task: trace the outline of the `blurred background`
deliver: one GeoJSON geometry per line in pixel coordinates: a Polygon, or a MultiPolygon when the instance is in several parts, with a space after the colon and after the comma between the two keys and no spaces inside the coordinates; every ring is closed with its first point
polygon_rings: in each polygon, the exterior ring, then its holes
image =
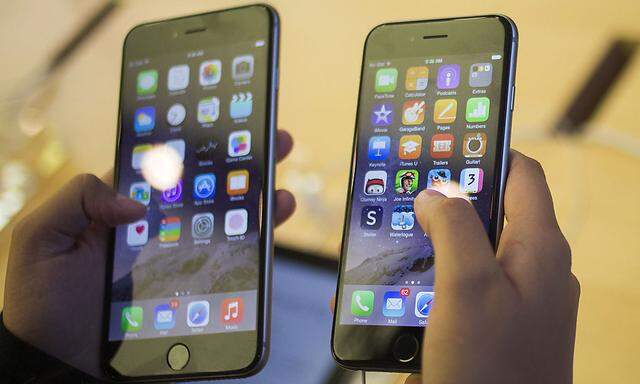
{"type": "MultiPolygon", "coordinates": [[[[547,173],[562,228],[572,246],[574,270],[582,285],[575,362],[576,383],[633,382],[640,376],[637,351],[640,342],[640,198],[640,132],[637,113],[640,107],[640,57],[636,49],[640,36],[640,4],[637,0],[525,1],[423,1],[419,2],[270,0],[282,17],[281,79],[278,124],[291,132],[297,145],[288,160],[278,168],[278,185],[293,191],[299,202],[297,214],[276,232],[282,276],[302,267],[317,284],[312,309],[304,298],[276,305],[276,317],[310,316],[317,325],[295,335],[295,340],[302,341],[296,358],[323,373],[288,382],[319,383],[354,380],[331,363],[328,341],[330,318],[326,304],[335,286],[334,279],[344,213],[363,43],[369,29],[383,22],[493,13],[503,13],[513,18],[520,30],[520,41],[512,147],[541,161],[547,173]],[[305,360],[306,350],[316,351],[305,360]],[[287,310],[299,315],[283,316],[287,310]]],[[[93,0],[0,1],[0,50],[3,63],[0,78],[0,280],[2,286],[11,231],[17,220],[80,171],[102,175],[112,167],[114,159],[121,48],[125,34],[132,26],[143,22],[242,5],[245,1],[199,0],[140,0],[118,1],[93,0]]],[[[301,367],[279,354],[267,375],[282,378],[301,367]]],[[[275,347],[293,336],[280,331],[284,324],[274,320],[275,347]]],[[[391,375],[378,375],[370,381],[390,384],[399,379],[391,375]]],[[[276,280],[284,293],[289,285],[276,280]]]]}

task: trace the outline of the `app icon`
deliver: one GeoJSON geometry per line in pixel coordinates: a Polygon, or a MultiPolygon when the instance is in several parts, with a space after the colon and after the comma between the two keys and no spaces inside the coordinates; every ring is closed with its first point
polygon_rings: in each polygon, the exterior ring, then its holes
{"type": "Polygon", "coordinates": [[[362,229],[375,230],[379,229],[381,227],[383,214],[383,208],[380,206],[366,206],[362,208],[361,217],[361,222],[360,224],[362,229]]]}
{"type": "Polygon", "coordinates": [[[451,134],[435,134],[432,138],[431,143],[430,152],[431,158],[447,158],[452,156],[454,148],[454,136],[451,134]]]}
{"type": "Polygon", "coordinates": [[[219,117],[220,105],[219,99],[214,96],[207,98],[201,99],[198,104],[198,112],[197,119],[198,117],[198,122],[203,124],[207,123],[211,123],[217,121],[219,117]]]}
{"type": "Polygon", "coordinates": [[[450,124],[454,122],[456,118],[457,112],[457,100],[453,99],[441,99],[436,101],[434,108],[433,121],[437,124],[450,124]]]}
{"type": "Polygon", "coordinates": [[[459,86],[460,78],[460,65],[456,64],[446,64],[448,65],[443,65],[439,68],[437,78],[437,87],[440,89],[453,89],[459,86]]]}
{"type": "Polygon", "coordinates": [[[435,189],[445,193],[451,181],[451,171],[448,169],[439,168],[441,169],[433,169],[429,170],[427,177],[427,188],[431,189],[435,189]]]}
{"type": "Polygon", "coordinates": [[[240,118],[244,118],[250,116],[252,112],[252,108],[253,98],[251,92],[241,92],[239,93],[233,94],[232,98],[230,102],[230,110],[229,108],[230,117],[234,119],[240,118]]]}
{"type": "Polygon", "coordinates": [[[189,303],[187,310],[187,325],[192,328],[197,327],[203,327],[209,324],[210,312],[210,305],[208,301],[204,300],[200,301],[194,301],[189,303]]]}
{"type": "Polygon", "coordinates": [[[165,330],[172,329],[176,325],[175,316],[175,310],[168,304],[161,304],[154,307],[154,328],[157,330],[165,330]]]}
{"type": "Polygon", "coordinates": [[[222,68],[220,60],[209,60],[201,63],[199,69],[199,82],[201,86],[207,86],[214,85],[220,82],[221,78],[221,74],[222,68]]]}
{"type": "Polygon", "coordinates": [[[170,140],[165,143],[167,147],[172,149],[178,155],[182,162],[183,160],[184,162],[185,150],[185,141],[182,139],[178,139],[174,140],[170,140]]]}
{"type": "Polygon", "coordinates": [[[419,172],[416,170],[400,170],[396,173],[395,184],[395,189],[396,193],[401,194],[410,195],[414,193],[418,188],[419,176],[419,172]]]}
{"type": "Polygon", "coordinates": [[[139,72],[137,78],[137,94],[140,96],[150,95],[155,93],[157,89],[158,72],[152,69],[139,72]]]}
{"type": "Polygon", "coordinates": [[[161,220],[159,229],[159,233],[158,237],[160,242],[175,242],[179,240],[181,235],[181,221],[179,217],[175,216],[171,217],[166,217],[161,220]]]}
{"type": "Polygon", "coordinates": [[[207,212],[203,213],[195,214],[192,219],[192,237],[195,239],[207,239],[212,237],[214,229],[214,214],[207,212]]]}
{"type": "Polygon", "coordinates": [[[226,212],[225,217],[225,234],[229,236],[241,235],[247,232],[248,217],[248,213],[246,209],[233,209],[226,212]]]}
{"type": "Polygon", "coordinates": [[[374,136],[370,138],[368,146],[368,156],[369,160],[376,161],[386,160],[390,153],[390,136],[374,136]]]}
{"type": "Polygon", "coordinates": [[[379,103],[374,106],[371,113],[371,124],[374,126],[388,126],[392,124],[394,115],[393,108],[393,104],[389,102],[379,103]]]}
{"type": "Polygon", "coordinates": [[[166,190],[162,191],[161,198],[162,202],[166,204],[176,203],[181,201],[183,188],[182,187],[182,180],[179,180],[175,186],[166,190]]]}
{"type": "Polygon", "coordinates": [[[392,214],[391,226],[393,230],[411,230],[414,226],[414,213],[413,206],[409,205],[398,205],[394,207],[392,214]]]}
{"type": "Polygon", "coordinates": [[[424,119],[425,107],[425,102],[421,100],[409,100],[404,102],[403,106],[402,123],[405,125],[415,125],[423,123],[424,119]]]}
{"type": "Polygon", "coordinates": [[[460,178],[460,191],[464,193],[478,193],[482,190],[483,184],[483,170],[480,168],[466,168],[461,171],[460,178]]]}
{"type": "Polygon", "coordinates": [[[136,133],[150,132],[154,129],[155,123],[155,108],[152,106],[137,108],[134,115],[134,129],[136,133]]]}
{"type": "Polygon", "coordinates": [[[232,62],[232,76],[233,80],[238,81],[248,80],[248,79],[252,78],[254,71],[254,57],[251,55],[244,55],[235,57],[232,62]]]}
{"type": "Polygon", "coordinates": [[[213,161],[215,149],[217,148],[218,144],[216,141],[209,137],[200,138],[195,146],[195,155],[198,161],[213,161]]]}
{"type": "Polygon", "coordinates": [[[127,228],[127,244],[130,246],[140,246],[146,244],[148,240],[148,230],[149,226],[147,220],[139,220],[139,221],[129,224],[127,228]]]}
{"type": "Polygon", "coordinates": [[[172,126],[177,126],[183,123],[185,119],[186,115],[186,110],[183,104],[176,103],[171,106],[168,110],[166,116],[168,124],[172,126]]]}
{"type": "Polygon", "coordinates": [[[231,196],[242,195],[247,193],[249,189],[249,172],[245,168],[240,170],[230,171],[227,176],[227,195],[231,196]]]}
{"type": "Polygon", "coordinates": [[[384,194],[386,190],[387,176],[387,171],[369,171],[365,174],[364,187],[364,193],[367,195],[380,195],[384,194]]]}
{"type": "Polygon", "coordinates": [[[381,92],[392,92],[396,89],[397,85],[397,80],[398,72],[396,68],[382,68],[377,70],[375,78],[375,91],[380,93],[381,92]]]}
{"type": "Polygon", "coordinates": [[[238,324],[243,321],[244,307],[243,299],[239,297],[224,299],[221,304],[221,324],[238,324]]]}
{"type": "Polygon", "coordinates": [[[151,189],[149,184],[145,182],[138,182],[130,184],[129,196],[130,198],[139,202],[145,205],[149,205],[150,201],[151,189]]]}
{"type": "Polygon", "coordinates": [[[196,199],[211,199],[215,198],[216,186],[216,176],[212,173],[205,174],[201,174],[197,175],[194,179],[193,192],[193,197],[196,199]]]}
{"type": "Polygon", "coordinates": [[[417,159],[421,155],[422,145],[422,137],[419,135],[405,135],[400,138],[398,151],[398,155],[400,159],[404,160],[408,160],[417,159]]]}
{"type": "Polygon", "coordinates": [[[472,87],[485,87],[491,84],[492,80],[492,63],[477,63],[471,65],[469,75],[469,85],[472,87]]]}
{"type": "Polygon", "coordinates": [[[355,316],[367,317],[371,315],[373,311],[374,307],[374,291],[358,290],[353,292],[352,296],[351,305],[351,313],[355,316]]]}
{"type": "Polygon", "coordinates": [[[431,309],[433,302],[434,295],[433,292],[418,292],[416,296],[415,305],[415,310],[414,312],[416,317],[427,318],[431,309]]]}
{"type": "Polygon", "coordinates": [[[142,330],[143,311],[142,307],[136,306],[127,306],[122,309],[121,316],[121,328],[122,332],[136,332],[142,330]]]}
{"type": "Polygon", "coordinates": [[[181,65],[177,65],[170,68],[168,72],[167,82],[167,86],[169,91],[176,91],[184,89],[188,86],[189,82],[189,66],[185,64],[181,65]]]}
{"type": "Polygon", "coordinates": [[[250,153],[251,145],[251,134],[249,130],[245,130],[241,131],[232,132],[229,136],[228,145],[228,155],[232,157],[246,156],[250,153]]]}
{"type": "Polygon", "coordinates": [[[489,98],[485,97],[477,97],[468,99],[466,107],[466,120],[469,122],[482,122],[487,121],[489,116],[490,102],[489,98]]]}
{"type": "Polygon", "coordinates": [[[405,312],[405,297],[401,295],[399,291],[387,291],[384,295],[383,315],[386,317],[400,317],[404,316],[405,312]]]}
{"type": "Polygon", "coordinates": [[[421,91],[426,89],[428,84],[428,78],[429,72],[428,67],[424,66],[417,66],[408,68],[406,74],[405,86],[407,90],[412,91],[421,91]]]}
{"type": "Polygon", "coordinates": [[[479,132],[473,133],[468,133],[464,135],[463,142],[463,155],[469,158],[482,157],[486,153],[487,145],[487,137],[485,133],[479,132]]]}
{"type": "Polygon", "coordinates": [[[132,168],[136,170],[142,169],[141,168],[141,164],[145,154],[150,150],[152,149],[152,145],[150,144],[141,144],[135,146],[132,151],[132,168]]]}

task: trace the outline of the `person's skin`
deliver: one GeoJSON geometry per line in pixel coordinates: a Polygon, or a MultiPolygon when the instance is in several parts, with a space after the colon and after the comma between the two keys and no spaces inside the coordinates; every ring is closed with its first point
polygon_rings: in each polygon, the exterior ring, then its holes
{"type": "MultiPolygon", "coordinates": [[[[132,222],[144,216],[146,207],[123,196],[116,195],[110,185],[112,177],[105,177],[110,181],[104,182],[92,175],[76,176],[54,196],[22,220],[14,229],[7,271],[3,317],[4,323],[8,330],[24,341],[82,371],[98,378],[105,378],[100,366],[101,327],[103,318],[103,301],[108,253],[109,232],[111,227],[132,222]]],[[[290,192],[279,189],[276,193],[276,224],[283,223],[295,210],[295,200],[290,192]]],[[[277,157],[280,161],[290,152],[293,143],[291,137],[286,131],[279,130],[277,136],[277,157]]]]}

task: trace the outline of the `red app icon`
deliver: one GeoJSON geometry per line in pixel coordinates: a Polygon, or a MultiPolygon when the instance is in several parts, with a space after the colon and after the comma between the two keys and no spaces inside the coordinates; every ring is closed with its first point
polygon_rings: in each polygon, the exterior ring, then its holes
{"type": "Polygon", "coordinates": [[[229,298],[222,301],[221,306],[221,324],[237,324],[241,322],[243,318],[243,313],[244,309],[243,300],[241,297],[237,297],[233,298],[229,298]]]}
{"type": "Polygon", "coordinates": [[[447,158],[452,156],[454,149],[454,142],[455,140],[453,134],[435,134],[432,138],[430,148],[430,154],[432,158],[447,158]]]}

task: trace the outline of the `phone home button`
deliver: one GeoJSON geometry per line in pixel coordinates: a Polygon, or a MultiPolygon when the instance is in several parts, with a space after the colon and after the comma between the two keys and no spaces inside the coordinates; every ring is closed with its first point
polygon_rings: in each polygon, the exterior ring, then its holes
{"type": "Polygon", "coordinates": [[[179,371],[183,369],[187,365],[189,361],[190,355],[189,349],[183,344],[174,344],[169,350],[167,356],[167,362],[169,366],[172,370],[179,371]]]}
{"type": "Polygon", "coordinates": [[[419,349],[419,345],[418,341],[414,335],[406,334],[399,337],[396,341],[393,347],[393,352],[394,356],[398,361],[403,363],[407,363],[413,360],[417,354],[419,349]]]}

